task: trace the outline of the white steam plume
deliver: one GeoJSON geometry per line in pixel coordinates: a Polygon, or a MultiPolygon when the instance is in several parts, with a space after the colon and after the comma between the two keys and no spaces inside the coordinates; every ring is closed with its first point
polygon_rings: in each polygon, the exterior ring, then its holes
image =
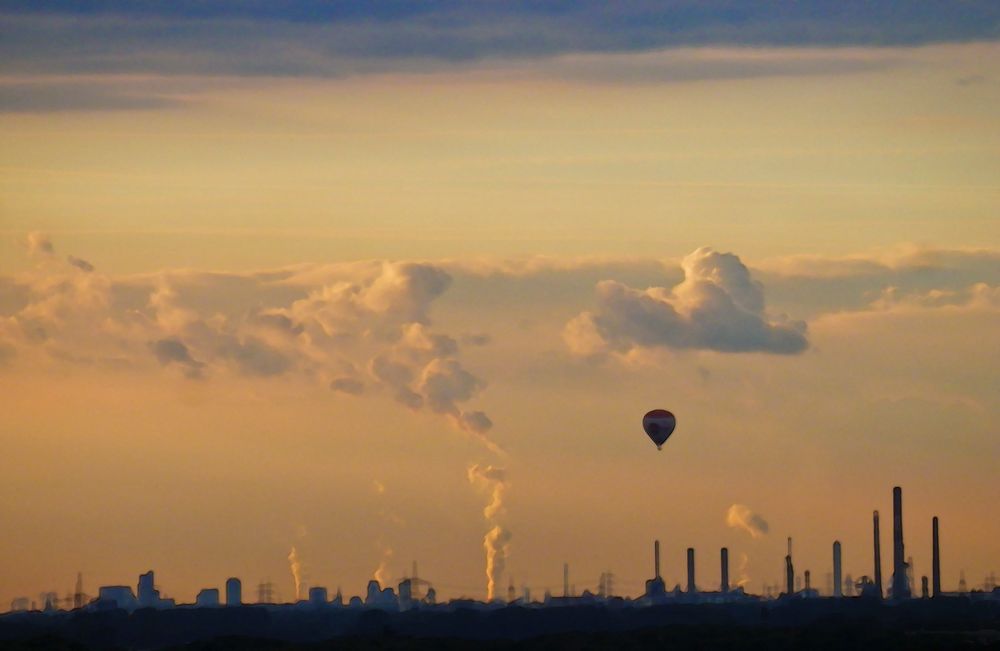
{"type": "Polygon", "coordinates": [[[377,581],[381,587],[385,587],[389,585],[391,577],[389,573],[389,563],[394,553],[392,548],[382,544],[382,541],[379,541],[382,551],[382,557],[378,566],[373,573],[373,579],[377,581]]]}
{"type": "Polygon", "coordinates": [[[295,601],[299,601],[301,598],[301,564],[295,547],[293,545],[288,556],[289,563],[294,582],[295,590],[295,601]]]}
{"type": "Polygon", "coordinates": [[[734,504],[729,507],[726,516],[726,522],[729,527],[741,529],[748,533],[752,538],[757,539],[767,534],[769,530],[769,526],[762,516],[754,512],[748,507],[742,504],[734,504]]]}
{"type": "Polygon", "coordinates": [[[739,578],[737,585],[741,587],[745,590],[750,581],[750,577],[748,573],[749,558],[747,553],[741,553],[739,568],[739,578]]]}
{"type": "MultiPolygon", "coordinates": [[[[385,528],[401,527],[405,524],[404,520],[390,507],[386,505],[388,489],[387,484],[377,479],[373,479],[373,488],[379,503],[378,515],[385,528]]],[[[372,577],[383,588],[388,586],[392,578],[390,571],[390,563],[394,553],[392,547],[386,543],[385,535],[379,535],[375,545],[380,551],[381,556],[377,567],[373,572],[372,577]]]]}
{"type": "Polygon", "coordinates": [[[469,467],[467,473],[470,483],[489,490],[490,500],[483,511],[484,517],[491,528],[484,537],[483,545],[486,557],[487,601],[492,601],[495,596],[496,588],[505,570],[512,534],[501,522],[505,513],[503,501],[506,489],[509,484],[505,469],[476,464],[469,467]]]}

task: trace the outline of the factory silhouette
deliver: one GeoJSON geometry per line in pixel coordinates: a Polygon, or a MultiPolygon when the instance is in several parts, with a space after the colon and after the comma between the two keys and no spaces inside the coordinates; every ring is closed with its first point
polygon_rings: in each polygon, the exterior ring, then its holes
{"type": "Polygon", "coordinates": [[[53,634],[96,646],[152,647],[181,644],[228,635],[258,636],[300,643],[353,635],[393,634],[471,639],[523,639],[538,635],[578,632],[632,631],[650,627],[699,623],[715,626],[807,626],[834,617],[843,624],[878,621],[982,627],[1000,631],[1000,590],[991,574],[982,589],[968,590],[963,575],[957,591],[942,590],[938,516],[932,519],[932,576],[921,576],[919,593],[915,590],[911,559],[905,552],[901,487],[893,488],[892,556],[890,581],[883,583],[879,511],[873,513],[872,575],[854,581],[842,574],[842,547],[839,541],[832,542],[832,583],[824,596],[813,587],[810,570],[805,570],[799,583],[792,552],[792,538],[788,538],[783,591],[756,595],[729,583],[729,549],[721,548],[719,590],[699,590],[696,578],[695,549],[687,548],[686,584],[667,588],[660,571],[660,541],[653,543],[653,574],[640,597],[629,598],[613,595],[613,574],[602,573],[597,590],[576,595],[569,576],[569,564],[564,564],[562,594],[533,601],[527,588],[518,596],[511,580],[505,600],[479,601],[462,598],[439,603],[434,585],[418,576],[417,567],[394,588],[370,580],[365,595],[345,599],[339,588],[332,598],[325,587],[311,587],[306,598],[290,603],[275,603],[272,583],[261,582],[256,585],[256,604],[246,601],[240,578],[228,578],[222,594],[217,587],[200,590],[193,604],[178,604],[160,595],[151,570],[139,576],[136,591],[127,585],[101,586],[95,599],[85,595],[80,574],[73,593],[60,601],[55,593],[44,593],[42,606],[23,597],[14,600],[8,613],[0,616],[0,642],[53,634]]]}

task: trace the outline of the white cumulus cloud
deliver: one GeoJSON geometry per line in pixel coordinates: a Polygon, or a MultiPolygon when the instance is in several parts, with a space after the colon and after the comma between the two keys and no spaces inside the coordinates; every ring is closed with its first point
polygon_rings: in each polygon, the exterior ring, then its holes
{"type": "Polygon", "coordinates": [[[761,352],[781,354],[797,354],[808,347],[805,322],[770,317],[766,312],[763,289],[736,255],[701,247],[683,259],[684,280],[673,288],[655,287],[639,290],[613,280],[598,282],[596,289],[598,308],[580,314],[566,325],[563,335],[570,349],[576,354],[627,353],[638,348],[654,348],[703,349],[724,352],[761,352]]]}

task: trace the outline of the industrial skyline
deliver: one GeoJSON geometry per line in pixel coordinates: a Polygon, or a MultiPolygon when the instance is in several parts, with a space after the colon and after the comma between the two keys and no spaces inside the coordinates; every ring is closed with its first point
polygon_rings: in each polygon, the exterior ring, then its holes
{"type": "MultiPolygon", "coordinates": [[[[954,590],[942,590],[939,517],[932,517],[931,578],[922,575],[919,594],[914,589],[913,557],[905,554],[902,487],[893,487],[892,571],[889,591],[884,592],[882,584],[881,541],[878,510],[873,512],[872,560],[871,574],[864,574],[855,579],[842,573],[843,546],[839,540],[833,541],[829,567],[814,565],[823,571],[830,570],[829,588],[823,592],[812,585],[812,570],[808,566],[797,574],[793,552],[793,537],[788,536],[783,588],[765,584],[757,595],[745,585],[730,586],[729,548],[723,546],[719,552],[720,566],[718,590],[697,581],[695,548],[686,547],[686,582],[668,589],[661,574],[661,540],[653,541],[653,576],[645,581],[645,589],[640,595],[616,594],[612,587],[614,574],[609,571],[601,574],[595,589],[586,586],[579,595],[570,573],[570,562],[563,563],[562,593],[554,596],[547,588],[541,600],[531,600],[531,586],[522,583],[519,590],[515,588],[513,576],[509,577],[505,600],[498,596],[482,603],[550,604],[578,598],[589,601],[625,597],[640,605],[654,605],[676,600],[689,603],[784,599],[847,598],[852,597],[894,601],[976,593],[983,598],[1000,599],[1000,591],[993,573],[984,578],[982,587],[969,590],[963,575],[954,590]]],[[[199,591],[193,604],[178,604],[174,599],[162,597],[152,569],[139,576],[136,591],[125,585],[101,586],[96,597],[90,598],[83,592],[82,573],[78,573],[75,590],[60,600],[57,592],[40,593],[41,605],[28,597],[14,598],[9,612],[40,610],[47,612],[85,608],[103,610],[118,608],[130,611],[140,608],[211,607],[276,603],[274,585],[269,579],[257,583],[256,602],[243,601],[242,578],[232,576],[226,580],[222,599],[218,587],[206,587],[199,591]]],[[[431,606],[438,604],[437,591],[431,581],[419,577],[415,560],[411,575],[403,578],[395,588],[371,579],[363,595],[345,596],[339,585],[332,599],[326,586],[296,586],[296,591],[308,593],[283,604],[307,603],[312,606],[407,608],[420,604],[431,606]]]]}

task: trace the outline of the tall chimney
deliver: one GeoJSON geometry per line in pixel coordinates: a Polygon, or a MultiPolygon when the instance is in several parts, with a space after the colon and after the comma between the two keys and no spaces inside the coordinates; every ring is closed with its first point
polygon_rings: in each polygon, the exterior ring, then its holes
{"type": "Polygon", "coordinates": [[[892,594],[894,600],[907,599],[911,597],[907,576],[905,554],[903,538],[902,505],[901,487],[893,487],[893,561],[892,594]]]}
{"type": "Polygon", "coordinates": [[[728,549],[724,546],[721,550],[721,592],[726,593],[729,591],[729,570],[728,549]]]}
{"type": "Polygon", "coordinates": [[[874,559],[874,580],[879,599],[883,598],[883,592],[882,571],[880,549],[880,538],[879,513],[877,510],[873,512],[873,519],[874,559]]]}
{"type": "Polygon", "coordinates": [[[810,570],[805,570],[804,575],[804,588],[807,593],[811,590],[811,575],[810,570]]]}
{"type": "Polygon", "coordinates": [[[568,563],[564,563],[564,577],[563,596],[568,598],[569,594],[569,567],[568,563]]]}
{"type": "Polygon", "coordinates": [[[792,539],[790,535],[787,539],[787,554],[785,558],[786,566],[786,594],[790,596],[795,593],[794,576],[794,569],[792,561],[792,539]]]}
{"type": "Polygon", "coordinates": [[[842,555],[841,544],[838,540],[833,543],[833,595],[836,599],[842,597],[842,555]]]}
{"type": "Polygon", "coordinates": [[[939,521],[937,515],[932,518],[932,595],[936,597],[941,595],[940,557],[939,536],[939,521]]]}
{"type": "Polygon", "coordinates": [[[78,572],[77,580],[73,597],[73,608],[76,609],[83,607],[83,585],[82,572],[78,572]]]}
{"type": "Polygon", "coordinates": [[[659,580],[660,576],[660,545],[659,540],[654,540],[654,578],[659,580]]]}
{"type": "Polygon", "coordinates": [[[692,594],[696,592],[695,579],[695,553],[693,548],[687,548],[687,592],[692,594]]]}

